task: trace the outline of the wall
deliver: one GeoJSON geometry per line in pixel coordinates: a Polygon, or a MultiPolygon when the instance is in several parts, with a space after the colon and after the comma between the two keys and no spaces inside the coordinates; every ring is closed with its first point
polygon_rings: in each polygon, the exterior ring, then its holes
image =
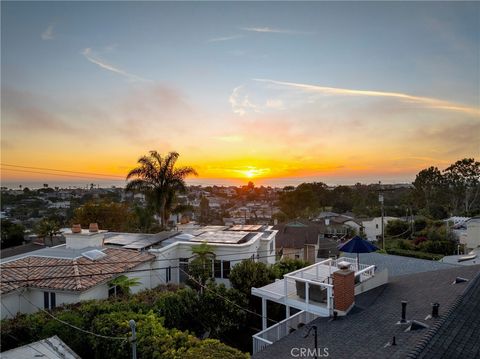
{"type": "MultiPolygon", "coordinates": [[[[364,227],[365,234],[367,237],[368,241],[373,241],[377,240],[377,237],[381,236],[382,232],[381,227],[381,217],[378,217],[374,218],[370,221],[363,221],[362,223],[364,227]]],[[[399,219],[395,217],[384,217],[384,227],[387,227],[386,226],[389,221],[399,219]]]]}
{"type": "Polygon", "coordinates": [[[465,242],[468,251],[476,248],[480,246],[480,218],[473,218],[467,222],[467,234],[465,242]]]}

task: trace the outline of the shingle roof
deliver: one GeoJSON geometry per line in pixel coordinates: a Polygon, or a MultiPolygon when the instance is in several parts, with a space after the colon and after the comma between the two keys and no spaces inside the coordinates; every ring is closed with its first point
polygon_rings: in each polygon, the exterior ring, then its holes
{"type": "MultiPolygon", "coordinates": [[[[311,323],[316,325],[318,329],[318,342],[320,348],[328,348],[329,358],[404,358],[423,337],[428,329],[404,332],[407,326],[396,324],[401,316],[401,300],[407,300],[407,319],[426,323],[431,327],[445,316],[448,308],[465,290],[468,283],[452,284],[457,275],[471,280],[480,274],[480,266],[470,266],[468,267],[454,267],[447,269],[395,277],[387,284],[357,296],[355,307],[351,314],[332,322],[330,318],[319,318],[311,323]],[[425,318],[431,313],[431,305],[434,301],[440,303],[440,317],[434,320],[425,318]],[[392,339],[395,335],[397,346],[387,345],[392,339]]],[[[291,348],[304,348],[313,349],[313,337],[303,338],[305,330],[299,329],[253,356],[253,358],[292,358],[291,348]]],[[[479,298],[471,297],[473,301],[479,298]]]]}
{"type": "Polygon", "coordinates": [[[322,238],[326,232],[326,228],[324,224],[310,223],[306,223],[296,221],[291,223],[276,225],[272,228],[278,231],[275,238],[276,248],[296,248],[301,249],[306,244],[316,245],[318,241],[319,235],[323,243],[321,248],[329,248],[332,252],[332,254],[338,254],[337,243],[334,241],[326,238],[322,238]],[[296,224],[300,222],[302,226],[296,224]]]}
{"type": "Polygon", "coordinates": [[[82,256],[75,258],[57,258],[36,256],[35,252],[30,256],[24,257],[16,260],[1,264],[1,274],[0,293],[4,294],[22,287],[32,287],[61,290],[76,291],[83,291],[126,271],[130,270],[146,262],[151,261],[156,257],[152,254],[123,249],[106,248],[103,252],[107,255],[99,260],[93,261],[82,256]]]}
{"type": "MultiPolygon", "coordinates": [[[[437,261],[421,259],[409,257],[371,252],[373,253],[362,253],[359,255],[361,263],[372,265],[376,265],[378,271],[382,271],[384,269],[388,269],[389,277],[399,276],[430,271],[459,267],[457,264],[445,263],[437,261]]],[[[356,258],[356,253],[344,253],[341,255],[349,257],[356,258]]]]}
{"type": "Polygon", "coordinates": [[[444,358],[455,359],[453,358],[469,359],[480,358],[480,274],[468,287],[465,293],[457,299],[443,319],[437,325],[433,326],[408,357],[422,359],[433,358],[431,359],[444,358]]]}

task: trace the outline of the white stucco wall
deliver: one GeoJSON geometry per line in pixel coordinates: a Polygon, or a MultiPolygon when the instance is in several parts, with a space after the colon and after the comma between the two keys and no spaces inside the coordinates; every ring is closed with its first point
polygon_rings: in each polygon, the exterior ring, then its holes
{"type": "Polygon", "coordinates": [[[465,241],[466,246],[468,250],[474,249],[480,247],[480,218],[473,218],[467,222],[467,231],[465,241]]]}
{"type": "MultiPolygon", "coordinates": [[[[368,240],[373,241],[377,240],[377,236],[381,236],[382,232],[381,228],[381,224],[382,222],[381,217],[376,217],[369,221],[363,221],[362,223],[364,227],[364,231],[366,236],[368,240]]],[[[384,217],[384,227],[386,227],[387,223],[390,221],[400,219],[396,217],[384,217]]]]}

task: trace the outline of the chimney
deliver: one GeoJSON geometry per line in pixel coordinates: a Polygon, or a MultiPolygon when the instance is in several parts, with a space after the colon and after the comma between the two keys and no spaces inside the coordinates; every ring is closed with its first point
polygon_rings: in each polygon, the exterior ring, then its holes
{"type": "Polygon", "coordinates": [[[345,268],[334,272],[333,275],[334,305],[334,309],[338,311],[347,312],[353,307],[355,301],[354,286],[355,279],[354,278],[354,271],[347,268],[345,268]]]}
{"type": "Polygon", "coordinates": [[[89,232],[98,232],[99,230],[98,224],[96,223],[90,223],[89,228],[89,232]]]}
{"type": "Polygon", "coordinates": [[[106,230],[100,230],[97,223],[90,223],[88,232],[84,230],[82,233],[81,225],[73,225],[71,229],[71,233],[68,232],[64,233],[66,240],[66,248],[71,249],[96,248],[102,248],[103,246],[106,230]]]}

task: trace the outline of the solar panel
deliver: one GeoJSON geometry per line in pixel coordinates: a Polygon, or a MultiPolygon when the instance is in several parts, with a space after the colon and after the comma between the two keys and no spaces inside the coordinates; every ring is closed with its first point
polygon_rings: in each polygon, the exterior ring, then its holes
{"type": "Polygon", "coordinates": [[[93,261],[94,261],[98,260],[107,256],[106,254],[99,250],[96,249],[85,252],[83,252],[82,255],[83,256],[93,261]]]}

